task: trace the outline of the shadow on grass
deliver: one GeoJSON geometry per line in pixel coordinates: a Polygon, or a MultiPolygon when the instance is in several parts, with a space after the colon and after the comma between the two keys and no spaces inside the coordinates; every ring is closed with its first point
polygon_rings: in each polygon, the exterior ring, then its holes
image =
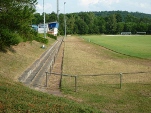
{"type": "Polygon", "coordinates": [[[13,53],[16,53],[16,51],[11,45],[10,47],[2,48],[0,48],[0,52],[7,53],[9,51],[13,53]]]}
{"type": "Polygon", "coordinates": [[[102,88],[102,90],[106,89],[111,90],[118,90],[122,89],[119,84],[103,84],[101,85],[88,85],[90,86],[86,85],[79,85],[76,87],[73,85],[69,86],[65,87],[67,86],[62,86],[61,89],[61,91],[70,93],[75,92],[77,92],[81,90],[82,89],[91,91],[90,90],[94,91],[92,90],[101,90],[102,88]]]}

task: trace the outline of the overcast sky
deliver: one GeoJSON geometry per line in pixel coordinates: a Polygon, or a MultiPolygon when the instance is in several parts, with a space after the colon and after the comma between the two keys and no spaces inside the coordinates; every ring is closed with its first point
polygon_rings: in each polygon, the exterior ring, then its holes
{"type": "MultiPolygon", "coordinates": [[[[140,12],[144,13],[151,14],[151,0],[59,0],[59,7],[60,13],[64,13],[64,2],[66,2],[65,7],[65,12],[68,13],[80,12],[91,11],[114,11],[118,10],[123,11],[136,12],[140,12]]],[[[57,12],[57,0],[44,0],[44,4],[45,10],[46,13],[57,12]]],[[[43,11],[43,0],[37,0],[38,2],[37,7],[36,5],[37,12],[42,13],[43,11]]]]}

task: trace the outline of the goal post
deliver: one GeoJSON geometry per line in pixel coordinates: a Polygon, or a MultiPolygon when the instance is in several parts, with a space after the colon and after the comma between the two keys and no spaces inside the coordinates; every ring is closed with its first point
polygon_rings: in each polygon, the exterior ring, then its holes
{"type": "Polygon", "coordinates": [[[146,32],[138,32],[135,34],[142,35],[146,35],[146,32]]]}

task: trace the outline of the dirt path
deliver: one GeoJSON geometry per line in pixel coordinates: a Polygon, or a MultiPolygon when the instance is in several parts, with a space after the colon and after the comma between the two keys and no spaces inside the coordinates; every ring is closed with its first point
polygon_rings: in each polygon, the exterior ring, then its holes
{"type": "MultiPolygon", "coordinates": [[[[47,89],[49,93],[54,95],[61,96],[62,96],[60,89],[59,90],[61,76],[60,75],[56,75],[52,74],[49,76],[48,84],[48,88],[47,89]]],[[[61,74],[62,72],[62,64],[63,56],[64,42],[63,42],[61,46],[55,61],[55,63],[52,70],[50,71],[53,73],[61,74]]]]}

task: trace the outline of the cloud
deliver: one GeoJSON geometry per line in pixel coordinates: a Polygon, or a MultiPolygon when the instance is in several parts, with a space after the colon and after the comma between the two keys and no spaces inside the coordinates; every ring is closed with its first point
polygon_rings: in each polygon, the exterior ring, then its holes
{"type": "Polygon", "coordinates": [[[100,0],[100,4],[101,3],[108,5],[111,5],[117,3],[119,3],[119,0],[100,0]]]}
{"type": "Polygon", "coordinates": [[[42,10],[43,8],[44,7],[39,4],[37,4],[36,7],[37,10],[42,10]]]}
{"type": "MultiPolygon", "coordinates": [[[[107,11],[118,10],[134,12],[136,11],[141,12],[147,13],[151,14],[151,0],[65,0],[67,4],[66,5],[66,12],[68,13],[72,12],[89,11],[107,11]]],[[[56,0],[45,0],[45,12],[47,13],[51,13],[53,11],[57,12],[56,11],[56,0]]],[[[37,12],[42,13],[43,11],[43,0],[38,0],[38,4],[36,6],[37,12]]],[[[58,0],[60,1],[59,5],[60,9],[60,12],[63,12],[64,10],[64,1],[62,0],[58,0]]]]}
{"type": "Polygon", "coordinates": [[[45,10],[52,10],[52,4],[48,3],[45,5],[45,10]]]}
{"type": "Polygon", "coordinates": [[[96,4],[101,0],[80,0],[80,4],[87,7],[92,4],[96,4]]]}
{"type": "Polygon", "coordinates": [[[79,0],[81,6],[88,7],[91,5],[102,4],[107,5],[111,5],[115,3],[119,3],[120,0],[79,0]]]}
{"type": "MultiPolygon", "coordinates": [[[[45,5],[44,9],[46,13],[51,13],[52,11],[52,7],[53,9],[52,4],[48,3],[45,3],[45,5]]],[[[42,13],[43,11],[43,4],[37,4],[36,6],[37,12],[38,12],[42,13]]]]}
{"type": "Polygon", "coordinates": [[[149,8],[150,6],[150,4],[145,2],[141,2],[137,3],[132,2],[131,5],[136,7],[139,8],[149,8]]]}
{"type": "Polygon", "coordinates": [[[134,11],[142,12],[147,13],[149,13],[149,15],[151,11],[150,6],[151,8],[151,2],[149,1],[144,2],[142,1],[137,2],[133,1],[135,2],[129,2],[128,6],[129,4],[129,10],[134,11]]]}
{"type": "Polygon", "coordinates": [[[79,5],[83,11],[105,11],[118,10],[134,12],[138,11],[139,12],[149,13],[150,15],[151,9],[151,0],[145,0],[145,3],[144,0],[78,0],[78,4],[81,4],[79,5]]]}

